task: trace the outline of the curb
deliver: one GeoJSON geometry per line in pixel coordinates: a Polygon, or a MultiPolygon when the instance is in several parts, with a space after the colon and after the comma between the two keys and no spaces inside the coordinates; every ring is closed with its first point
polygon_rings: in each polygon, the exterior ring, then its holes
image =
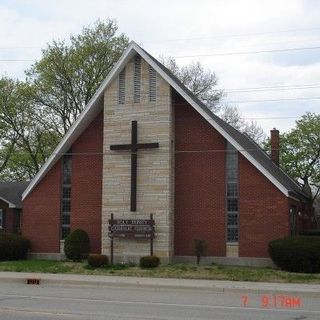
{"type": "Polygon", "coordinates": [[[220,280],[201,280],[179,279],[157,278],[148,278],[105,276],[76,275],[56,274],[26,273],[0,273],[0,282],[26,284],[28,279],[31,281],[31,285],[43,285],[88,287],[105,288],[115,288],[142,289],[144,288],[158,290],[164,289],[187,290],[198,290],[218,293],[261,294],[300,296],[320,298],[320,285],[272,283],[224,281],[220,280]],[[32,283],[34,280],[40,280],[39,283],[32,283]]]}

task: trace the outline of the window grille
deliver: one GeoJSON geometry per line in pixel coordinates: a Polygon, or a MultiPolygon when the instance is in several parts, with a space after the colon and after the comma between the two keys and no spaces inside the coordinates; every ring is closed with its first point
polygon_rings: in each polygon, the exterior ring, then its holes
{"type": "Polygon", "coordinates": [[[238,242],[238,219],[239,215],[238,200],[238,154],[235,148],[229,143],[227,143],[226,164],[226,211],[227,219],[226,217],[227,233],[227,242],[238,242]]]}
{"type": "Polygon", "coordinates": [[[62,169],[62,173],[63,177],[62,182],[61,207],[61,230],[60,235],[61,239],[64,239],[69,235],[70,231],[70,224],[71,202],[71,188],[72,166],[72,159],[71,155],[65,155],[63,158],[62,169]]]}
{"type": "Polygon", "coordinates": [[[125,68],[120,72],[119,77],[119,82],[118,99],[118,103],[120,104],[124,104],[125,102],[125,68]]]}
{"type": "Polygon", "coordinates": [[[140,103],[141,85],[141,59],[140,55],[136,55],[134,61],[134,103],[140,103]]]}
{"type": "Polygon", "coordinates": [[[150,65],[149,70],[149,99],[151,102],[156,101],[156,92],[157,76],[156,72],[150,65]]]}
{"type": "Polygon", "coordinates": [[[232,227],[228,227],[227,232],[227,236],[228,242],[238,242],[238,228],[232,227]]]}

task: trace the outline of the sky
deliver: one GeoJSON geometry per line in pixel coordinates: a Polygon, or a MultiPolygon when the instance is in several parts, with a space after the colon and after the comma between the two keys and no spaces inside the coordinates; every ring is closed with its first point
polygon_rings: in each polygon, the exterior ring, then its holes
{"type": "Polygon", "coordinates": [[[125,0],[0,0],[0,71],[0,75],[24,79],[24,71],[36,60],[41,58],[41,50],[54,40],[68,39],[70,35],[80,33],[84,26],[92,25],[97,19],[115,19],[119,27],[119,32],[123,32],[157,58],[161,56],[173,56],[181,66],[198,60],[206,69],[214,71],[219,81],[217,86],[225,91],[223,103],[239,107],[243,117],[249,121],[254,119],[268,133],[270,129],[276,128],[283,132],[293,128],[296,120],[308,111],[320,113],[320,0],[189,0],[160,0],[156,1],[138,0],[133,1],[125,0]],[[1,61],[7,59],[28,61],[1,61]]]}

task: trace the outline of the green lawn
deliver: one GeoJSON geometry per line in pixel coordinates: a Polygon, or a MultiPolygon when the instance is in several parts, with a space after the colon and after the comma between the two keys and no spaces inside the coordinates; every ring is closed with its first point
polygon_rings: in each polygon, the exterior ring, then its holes
{"type": "Polygon", "coordinates": [[[90,267],[85,263],[51,261],[45,260],[22,260],[18,261],[10,261],[0,262],[0,271],[30,272],[53,273],[85,274],[96,275],[105,275],[128,276],[145,277],[199,279],[224,280],[243,281],[283,282],[300,283],[320,283],[320,274],[291,273],[270,268],[261,268],[247,267],[212,265],[200,266],[189,264],[179,264],[163,265],[153,269],[140,269],[139,267],[130,265],[116,265],[103,268],[94,269],[90,267]]]}

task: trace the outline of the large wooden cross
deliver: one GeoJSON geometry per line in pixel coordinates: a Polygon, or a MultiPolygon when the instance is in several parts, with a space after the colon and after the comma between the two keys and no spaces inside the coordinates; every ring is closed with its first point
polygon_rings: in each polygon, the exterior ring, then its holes
{"type": "Polygon", "coordinates": [[[137,181],[137,153],[139,149],[143,149],[158,148],[160,143],[137,143],[138,130],[137,125],[137,121],[132,121],[132,127],[131,144],[113,145],[110,146],[110,150],[116,150],[118,151],[127,150],[131,151],[131,191],[130,210],[134,213],[136,210],[136,203],[137,181]]]}

